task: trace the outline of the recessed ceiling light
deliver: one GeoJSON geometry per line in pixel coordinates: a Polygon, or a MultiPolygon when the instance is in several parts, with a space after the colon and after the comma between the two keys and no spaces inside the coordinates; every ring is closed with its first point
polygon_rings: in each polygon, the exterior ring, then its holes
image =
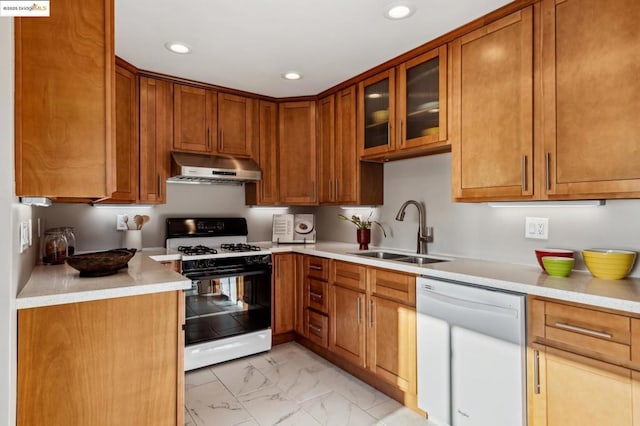
{"type": "Polygon", "coordinates": [[[166,44],[165,42],[165,47],[170,51],[174,53],[181,54],[187,54],[191,52],[191,48],[187,45],[183,43],[179,42],[167,42],[166,44]]]}
{"type": "Polygon", "coordinates": [[[282,75],[283,78],[289,80],[298,80],[302,78],[302,75],[299,73],[294,71],[290,71],[282,75]]]}
{"type": "Polygon", "coordinates": [[[385,9],[385,16],[389,19],[395,20],[404,19],[410,16],[415,12],[415,8],[413,4],[402,2],[395,2],[388,5],[385,9]]]}

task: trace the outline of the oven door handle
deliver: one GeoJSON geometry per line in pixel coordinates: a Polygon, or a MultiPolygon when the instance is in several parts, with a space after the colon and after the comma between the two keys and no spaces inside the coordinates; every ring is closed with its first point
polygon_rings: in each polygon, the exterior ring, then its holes
{"type": "Polygon", "coordinates": [[[183,275],[192,280],[206,280],[215,279],[238,276],[252,276],[266,274],[270,274],[270,269],[265,269],[249,271],[244,271],[241,269],[231,269],[233,270],[222,271],[213,273],[205,272],[187,273],[183,275]]]}

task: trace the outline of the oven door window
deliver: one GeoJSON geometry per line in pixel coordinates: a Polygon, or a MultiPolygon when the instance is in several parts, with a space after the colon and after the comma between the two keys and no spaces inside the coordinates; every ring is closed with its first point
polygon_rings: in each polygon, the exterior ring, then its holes
{"type": "Polygon", "coordinates": [[[185,337],[187,345],[218,339],[270,328],[271,324],[271,276],[270,271],[255,271],[251,273],[195,281],[191,291],[186,294],[186,320],[185,337]]]}

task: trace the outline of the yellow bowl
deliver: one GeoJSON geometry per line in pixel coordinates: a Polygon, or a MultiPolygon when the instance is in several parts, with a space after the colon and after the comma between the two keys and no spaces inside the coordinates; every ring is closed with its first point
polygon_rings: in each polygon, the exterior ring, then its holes
{"type": "Polygon", "coordinates": [[[585,264],[594,277],[608,279],[621,279],[626,277],[631,271],[636,259],[637,253],[633,251],[621,250],[592,249],[582,251],[585,264]]]}
{"type": "Polygon", "coordinates": [[[432,127],[424,129],[421,131],[421,135],[424,136],[435,135],[439,134],[439,128],[437,125],[436,127],[432,127]]]}
{"type": "Polygon", "coordinates": [[[379,124],[388,121],[389,117],[389,111],[385,109],[386,110],[382,110],[374,111],[372,114],[373,123],[375,124],[379,124]]]}

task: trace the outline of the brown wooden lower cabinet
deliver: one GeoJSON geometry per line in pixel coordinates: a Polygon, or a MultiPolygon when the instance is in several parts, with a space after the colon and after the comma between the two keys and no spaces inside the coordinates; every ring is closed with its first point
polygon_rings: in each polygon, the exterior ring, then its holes
{"type": "Polygon", "coordinates": [[[329,288],[329,350],[345,360],[374,374],[376,378],[380,379],[405,393],[405,401],[409,406],[415,399],[406,395],[416,395],[417,387],[415,287],[415,276],[407,274],[333,260],[330,269],[331,282],[329,288]]]}
{"type": "Polygon", "coordinates": [[[529,349],[530,366],[529,373],[529,426],[559,425],[566,426],[597,426],[602,425],[637,426],[640,422],[640,373],[629,369],[542,345],[532,345],[529,349]]]}
{"type": "Polygon", "coordinates": [[[71,425],[184,425],[184,366],[183,362],[184,342],[184,296],[180,290],[153,294],[18,310],[18,369],[17,424],[21,426],[32,425],[66,426],[71,425]]]}
{"type": "Polygon", "coordinates": [[[296,264],[296,255],[291,253],[273,255],[273,269],[272,306],[272,332],[274,336],[285,333],[293,332],[295,325],[295,308],[296,264]]]}
{"type": "Polygon", "coordinates": [[[328,345],[329,328],[328,321],[328,316],[314,311],[310,309],[306,309],[306,334],[308,339],[321,346],[327,349],[328,345]]]}

